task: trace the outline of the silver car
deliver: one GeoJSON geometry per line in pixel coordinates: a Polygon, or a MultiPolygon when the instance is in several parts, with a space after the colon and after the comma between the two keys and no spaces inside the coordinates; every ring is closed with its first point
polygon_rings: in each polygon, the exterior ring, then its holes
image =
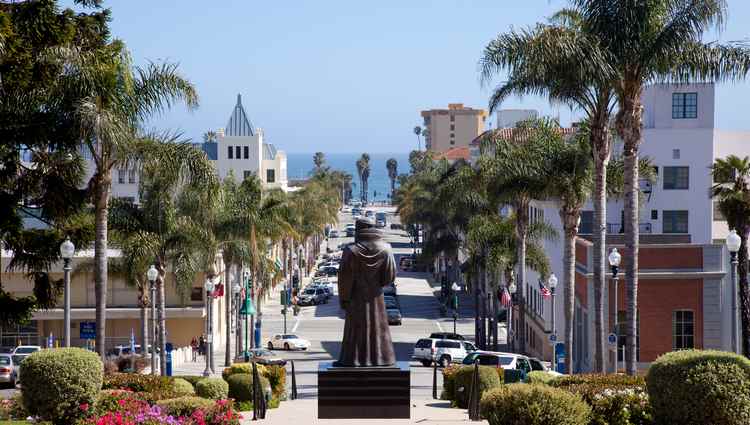
{"type": "Polygon", "coordinates": [[[17,372],[14,364],[12,355],[8,354],[0,354],[0,383],[10,384],[11,387],[15,387],[17,372]]]}

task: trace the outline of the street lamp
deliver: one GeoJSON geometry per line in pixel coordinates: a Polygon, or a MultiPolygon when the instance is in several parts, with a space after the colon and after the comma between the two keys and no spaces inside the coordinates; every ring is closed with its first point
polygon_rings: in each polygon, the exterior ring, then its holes
{"type": "Polygon", "coordinates": [[[739,353],[739,339],[737,333],[738,329],[737,320],[737,280],[738,254],[741,244],[741,239],[735,230],[731,230],[726,239],[726,245],[729,252],[731,261],[732,293],[732,335],[731,339],[732,349],[735,353],[739,353]]]}
{"type": "Polygon", "coordinates": [[[610,265],[614,283],[614,327],[613,332],[615,336],[615,373],[617,373],[619,366],[618,367],[619,359],[619,340],[618,317],[619,312],[618,295],[619,294],[618,287],[618,273],[621,260],[621,256],[616,248],[613,247],[608,257],[608,261],[610,265]]]}
{"type": "Polygon", "coordinates": [[[550,289],[551,294],[552,306],[552,334],[556,335],[555,316],[555,303],[556,287],[558,283],[558,280],[554,273],[551,273],[548,279],[548,285],[550,289]]]}
{"type": "MultiPolygon", "coordinates": [[[[151,373],[155,376],[157,367],[156,356],[156,338],[157,332],[156,328],[157,324],[156,319],[155,286],[155,282],[158,276],[158,270],[152,263],[147,272],[147,278],[149,282],[150,299],[149,299],[151,306],[151,324],[152,322],[151,331],[151,373]]],[[[142,349],[147,350],[147,346],[142,349]]]]}
{"type": "Polygon", "coordinates": [[[241,342],[242,334],[241,311],[240,300],[240,296],[242,288],[237,281],[232,288],[232,294],[234,295],[236,314],[236,324],[235,328],[236,342],[236,357],[239,357],[242,346],[242,340],[241,342]]]}
{"type": "Polygon", "coordinates": [[[507,328],[507,341],[510,346],[511,344],[511,351],[513,351],[514,342],[515,334],[513,328],[513,322],[512,318],[513,308],[513,298],[517,291],[517,287],[514,281],[511,281],[510,285],[508,286],[508,290],[510,294],[510,298],[511,300],[507,310],[507,319],[508,323],[507,328]]]}
{"type": "Polygon", "coordinates": [[[453,325],[454,334],[456,334],[456,324],[458,316],[458,293],[461,289],[461,286],[456,283],[458,282],[453,282],[451,289],[453,292],[453,321],[454,327],[453,325]]]}
{"type": "Polygon", "coordinates": [[[213,340],[212,335],[212,295],[215,285],[213,279],[207,276],[204,286],[206,293],[206,309],[207,313],[206,330],[207,347],[206,358],[206,368],[202,374],[207,377],[211,375],[211,361],[213,340]]]}
{"type": "Polygon", "coordinates": [[[68,237],[60,244],[60,254],[64,261],[63,271],[64,269],[64,347],[70,347],[71,336],[70,333],[71,321],[71,310],[70,287],[70,273],[71,269],[70,265],[71,259],[74,255],[75,247],[68,237]]]}

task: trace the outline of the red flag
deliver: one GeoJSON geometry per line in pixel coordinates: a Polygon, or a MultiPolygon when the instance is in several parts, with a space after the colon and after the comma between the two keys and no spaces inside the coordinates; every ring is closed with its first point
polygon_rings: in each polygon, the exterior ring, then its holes
{"type": "Polygon", "coordinates": [[[541,280],[539,282],[539,288],[540,292],[544,298],[549,298],[551,297],[551,293],[549,289],[545,286],[541,280]]]}
{"type": "Polygon", "coordinates": [[[214,299],[215,298],[223,297],[224,295],[224,285],[221,283],[219,283],[215,288],[213,292],[214,299]]]}
{"type": "Polygon", "coordinates": [[[507,289],[508,288],[503,288],[500,300],[501,304],[507,308],[510,308],[512,303],[511,297],[507,289]]]}

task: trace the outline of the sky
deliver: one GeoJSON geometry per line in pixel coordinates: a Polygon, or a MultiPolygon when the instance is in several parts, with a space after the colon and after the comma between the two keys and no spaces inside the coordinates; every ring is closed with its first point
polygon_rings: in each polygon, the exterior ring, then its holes
{"type": "MultiPolygon", "coordinates": [[[[483,87],[479,82],[478,61],[485,45],[501,32],[536,24],[569,3],[565,0],[385,0],[372,1],[326,0],[262,1],[254,0],[106,0],[104,6],[112,9],[112,35],[126,42],[137,65],[157,61],[177,62],[183,75],[194,83],[200,97],[200,108],[191,112],[179,106],[149,122],[149,127],[176,130],[198,142],[204,132],[225,127],[238,94],[242,94],[243,104],[255,127],[263,128],[267,141],[288,152],[408,152],[418,145],[412,129],[421,123],[420,110],[447,107],[447,103],[461,103],[474,108],[486,108],[492,87],[483,87]]],[[[716,127],[728,130],[750,130],[746,114],[750,83],[718,86],[717,90],[716,127]]],[[[729,0],[729,19],[722,34],[709,34],[705,40],[737,40],[749,38],[746,23],[750,21],[750,1],[729,0]]],[[[502,107],[538,109],[542,115],[558,116],[563,124],[578,116],[576,111],[551,106],[539,97],[507,100],[502,107]]]]}

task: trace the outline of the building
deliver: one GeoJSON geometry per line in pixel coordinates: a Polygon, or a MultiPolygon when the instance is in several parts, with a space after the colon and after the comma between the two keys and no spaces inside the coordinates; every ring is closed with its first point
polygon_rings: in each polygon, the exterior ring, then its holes
{"type": "MultiPolygon", "coordinates": [[[[638,312],[638,366],[644,368],[661,354],[675,349],[692,348],[731,350],[731,286],[729,256],[724,244],[729,229],[707,193],[713,183],[709,168],[715,159],[732,154],[743,156],[750,154],[750,133],[720,131],[714,124],[715,89],[713,84],[674,85],[662,84],[646,87],[642,97],[644,107],[642,155],[652,159],[657,176],[655,183],[641,182],[638,312]]],[[[574,371],[587,371],[593,368],[594,336],[593,261],[593,207],[589,202],[582,215],[576,250],[575,358],[574,371]]],[[[613,278],[608,272],[605,296],[606,332],[617,332],[620,346],[624,344],[623,327],[626,308],[624,276],[620,274],[616,309],[613,278]],[[615,328],[615,310],[618,318],[615,328]]],[[[623,200],[609,199],[607,205],[607,251],[617,247],[625,262],[629,261],[623,242],[623,200]]],[[[551,307],[549,301],[540,299],[536,285],[530,285],[530,298],[537,301],[536,319],[540,325],[533,331],[544,339],[551,331],[551,307]]],[[[545,243],[553,271],[560,279],[557,293],[562,295],[562,240],[545,243]]],[[[558,229],[562,229],[556,205],[551,202],[534,202],[532,215],[544,219],[558,229]]],[[[555,314],[557,332],[560,337],[565,327],[562,297],[558,297],[555,314]]],[[[607,358],[609,371],[614,369],[614,346],[610,346],[607,358]]],[[[615,156],[622,152],[622,142],[616,141],[613,150],[615,156]]],[[[530,271],[529,282],[536,282],[537,276],[530,271]]],[[[551,344],[545,343],[544,351],[551,353],[551,344]]]]}
{"type": "Polygon", "coordinates": [[[285,190],[287,186],[287,163],[285,151],[277,150],[273,144],[266,143],[263,130],[259,128],[254,127],[241,102],[241,95],[238,94],[236,103],[225,128],[217,131],[216,141],[203,143],[202,147],[212,161],[214,161],[219,178],[224,178],[231,173],[238,179],[242,179],[252,175],[257,175],[266,188],[280,188],[285,190]]]}
{"type": "Polygon", "coordinates": [[[497,111],[496,116],[496,128],[500,129],[505,128],[514,128],[518,122],[531,119],[534,119],[538,117],[538,111],[529,109],[502,109],[497,111]]]}
{"type": "Polygon", "coordinates": [[[420,112],[426,129],[425,146],[428,151],[443,152],[451,148],[466,146],[480,134],[484,131],[487,114],[486,110],[469,108],[460,104],[449,104],[447,109],[433,109],[420,112]]]}

